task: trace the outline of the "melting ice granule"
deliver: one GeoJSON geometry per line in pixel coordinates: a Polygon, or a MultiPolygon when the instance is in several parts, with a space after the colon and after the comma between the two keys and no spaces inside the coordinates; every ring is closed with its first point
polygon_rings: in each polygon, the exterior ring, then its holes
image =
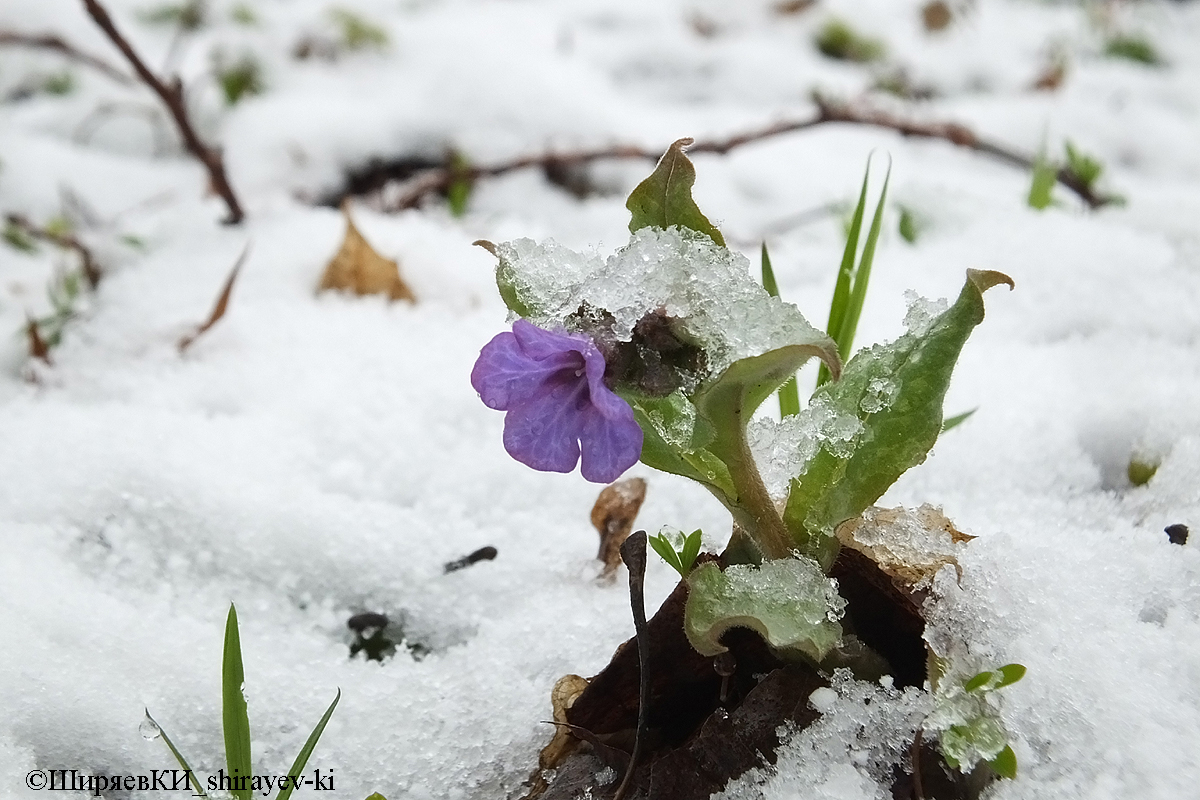
{"type": "Polygon", "coordinates": [[[147,714],[139,726],[139,732],[145,740],[150,740],[158,739],[161,735],[161,729],[153,719],[147,714]]]}
{"type": "Polygon", "coordinates": [[[907,334],[918,337],[923,336],[928,330],[935,319],[949,308],[949,302],[944,298],[933,300],[922,297],[912,290],[905,290],[904,296],[908,309],[903,322],[907,334]]]}
{"type": "Polygon", "coordinates": [[[898,391],[898,385],[893,381],[883,378],[873,378],[867,383],[866,392],[860,402],[860,409],[866,413],[876,413],[891,406],[898,391]]]}

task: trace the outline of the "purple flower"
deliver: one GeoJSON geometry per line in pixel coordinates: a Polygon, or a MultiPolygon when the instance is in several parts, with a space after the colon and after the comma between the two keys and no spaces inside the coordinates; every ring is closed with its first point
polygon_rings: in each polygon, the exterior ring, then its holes
{"type": "Polygon", "coordinates": [[[574,469],[582,454],[582,475],[587,480],[600,483],[612,482],[639,460],[644,434],[635,420],[631,407],[604,384],[605,359],[592,341],[583,335],[543,330],[523,319],[515,321],[512,332],[500,333],[483,348],[471,374],[471,382],[487,407],[507,412],[502,443],[513,458],[537,470],[568,473],[574,469]]]}

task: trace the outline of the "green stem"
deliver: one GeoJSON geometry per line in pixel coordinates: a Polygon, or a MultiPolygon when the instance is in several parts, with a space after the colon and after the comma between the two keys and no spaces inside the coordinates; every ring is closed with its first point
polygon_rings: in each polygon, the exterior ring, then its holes
{"type": "Polygon", "coordinates": [[[737,424],[732,435],[719,435],[710,448],[728,467],[737,495],[736,503],[729,507],[737,524],[750,537],[766,559],[777,559],[790,557],[793,547],[792,539],[784,522],[765,486],[746,441],[744,424],[737,424]]]}

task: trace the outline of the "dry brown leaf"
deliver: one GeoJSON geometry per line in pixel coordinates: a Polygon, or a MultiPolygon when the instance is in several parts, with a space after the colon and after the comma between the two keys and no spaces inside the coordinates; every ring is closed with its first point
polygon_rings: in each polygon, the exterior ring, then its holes
{"type": "Polygon", "coordinates": [[[554,769],[569,755],[577,749],[580,739],[571,732],[567,718],[567,711],[588,685],[588,680],[578,675],[568,674],[558,680],[551,691],[552,716],[555,723],[555,732],[550,742],[539,753],[538,767],[530,777],[532,785],[522,800],[531,800],[544,792],[547,786],[542,774],[545,770],[554,769]]]}
{"type": "Polygon", "coordinates": [[[901,507],[890,509],[869,508],[860,517],[847,521],[837,528],[837,537],[842,544],[871,558],[885,573],[913,587],[925,586],[943,566],[953,565],[961,578],[961,571],[956,558],[958,546],[975,538],[958,531],[940,509],[924,504],[915,510],[901,507]]]}
{"type": "Polygon", "coordinates": [[[318,292],[330,289],[351,290],[359,295],[376,294],[386,294],[392,300],[404,300],[415,302],[415,295],[401,277],[397,262],[384,258],[373,249],[357,229],[351,217],[348,203],[343,203],[342,210],[347,226],[345,235],[340,248],[326,268],[318,287],[318,292]]]}
{"type": "Polygon", "coordinates": [[[591,521],[600,535],[600,545],[597,558],[605,564],[602,578],[613,575],[621,563],[620,548],[632,529],[634,521],[645,498],[647,482],[640,478],[631,478],[611,484],[600,493],[591,513],[591,521]]]}
{"type": "Polygon", "coordinates": [[[248,243],[235,263],[221,291],[207,320],[203,323],[192,333],[183,337],[178,343],[178,348],[181,354],[198,338],[216,324],[226,313],[234,284],[242,266],[247,258],[250,251],[250,244],[248,243]]]}

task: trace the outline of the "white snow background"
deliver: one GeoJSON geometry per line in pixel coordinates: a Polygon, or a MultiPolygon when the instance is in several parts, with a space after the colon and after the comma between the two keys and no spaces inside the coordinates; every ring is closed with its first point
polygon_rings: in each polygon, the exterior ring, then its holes
{"type": "MultiPolygon", "coordinates": [[[[474,239],[549,238],[607,254],[627,240],[624,196],[653,166],[641,161],[598,165],[614,194],[577,201],[530,170],[479,183],[464,219],[439,204],[390,216],[358,208],[359,227],[380,253],[397,259],[421,301],[416,306],[313,292],[344,231],[339,212],[303,200],[336,186],[346,165],[455,146],[479,164],[545,149],[632,143],[658,148],[681,136],[716,137],[810,114],[813,88],[851,99],[868,89],[882,68],[834,62],[817,54],[811,36],[833,14],[888,42],[889,60],[940,95],[916,105],[875,93],[870,102],[921,120],[953,120],[1022,150],[1061,153],[1065,138],[1104,161],[1103,185],[1129,202],[1090,213],[1060,186],[1057,206],[1038,213],[1025,204],[1030,175],[965,150],[864,127],[827,126],[697,158],[697,202],[751,260],[767,238],[783,296],[823,325],[844,238],[838,214],[793,228],[774,224],[809,208],[853,200],[871,150],[892,156],[892,200],[857,343],[898,336],[907,288],[929,297],[956,296],[968,267],[1004,270],[1018,288],[987,293],[988,317],[967,343],[947,401],[947,414],[980,408],[888,493],[881,505],[936,503],[974,540],[949,613],[983,660],[1026,664],[1029,676],[1002,694],[1021,775],[990,790],[992,799],[1200,798],[1200,553],[1167,543],[1165,524],[1200,525],[1200,2],[1058,3],[976,0],[946,32],[926,34],[915,0],[825,0],[801,15],[778,15],[767,0],[345,0],[390,35],[386,50],[299,62],[289,52],[303,33],[333,34],[327,0],[250,0],[259,24],[236,25],[225,0],[212,0],[209,24],[184,40],[178,65],[204,136],[222,145],[248,220],[227,228],[201,168],[181,153],[153,95],[75,65],[76,92],[0,103],[0,209],[43,221],[60,212],[64,186],[86,200],[102,223],[82,231],[109,271],[33,384],[21,329],[26,315],[46,312],[45,285],[64,257],[46,245],[33,256],[0,246],[0,796],[28,797],[23,776],[33,768],[133,774],[175,766],[166,746],[138,734],[146,706],[203,775],[223,765],[219,699],[222,632],[230,600],[239,608],[256,771],[283,774],[339,686],[344,697],[307,768],[334,771],[337,798],[515,798],[549,735],[549,689],[563,673],[595,674],[633,629],[623,580],[600,585],[589,511],[599,488],[575,476],[533,473],[501,449],[502,415],[482,406],[467,380],[478,349],[506,324],[488,256],[474,239]],[[418,662],[402,651],[384,664],[348,658],[346,618],[363,609],[388,612],[434,652],[418,662]],[[211,72],[214,49],[261,58],[267,90],[226,109],[211,72]],[[228,270],[247,241],[254,243],[226,316],[181,358],[175,342],[206,316],[228,270]],[[1103,26],[1148,34],[1167,60],[1159,69],[1103,57],[1103,26]],[[1056,50],[1071,64],[1059,92],[1028,89],[1056,50]],[[1123,475],[1134,451],[1162,459],[1156,477],[1137,489],[1123,475]],[[914,246],[898,236],[896,202],[917,210],[929,227],[914,246]],[[79,126],[105,102],[155,111],[118,114],[81,142],[79,126]],[[487,544],[499,557],[446,576],[442,564],[487,544]],[[144,238],[142,251],[119,243],[121,233],[144,238]]],[[[774,776],[747,777],[728,792],[738,798],[882,798],[856,765],[873,732],[841,725],[792,744],[774,776]]],[[[650,484],[639,527],[703,528],[709,550],[728,537],[728,515],[698,487],[636,466],[650,484]]],[[[125,67],[76,0],[8,0],[0,6],[0,28],[58,34],[125,67]]],[[[173,33],[138,20],[145,0],[109,0],[116,22],[153,66],[163,64],[173,33]]],[[[51,52],[0,48],[0,95],[67,63],[51,52]]],[[[674,585],[675,573],[655,558],[646,580],[652,610],[674,585]]]]}

